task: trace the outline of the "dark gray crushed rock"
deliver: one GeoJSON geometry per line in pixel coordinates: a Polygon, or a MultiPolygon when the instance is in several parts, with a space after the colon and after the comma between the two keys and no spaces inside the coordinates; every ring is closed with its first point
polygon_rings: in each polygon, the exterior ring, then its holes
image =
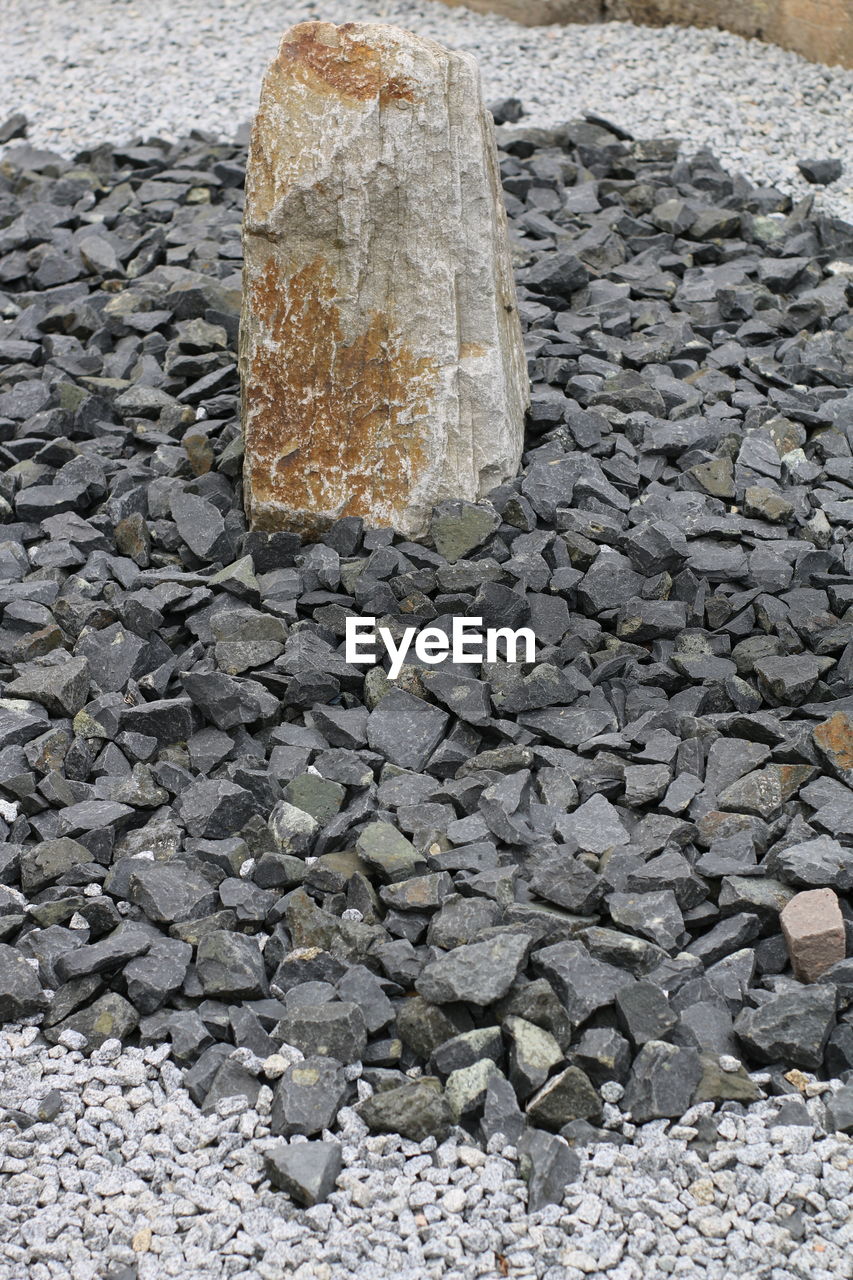
{"type": "MultiPolygon", "coordinates": [[[[325,1197],[340,1168],[340,1152],[322,1135],[356,1096],[354,1066],[361,1063],[360,1117],[374,1132],[443,1140],[455,1123],[486,1141],[500,1132],[518,1148],[533,1205],[548,1204],[577,1172],[571,1146],[595,1131],[607,1085],[618,1085],[636,1122],[678,1117],[697,1103],[750,1103],[757,1087],[730,1057],[763,1069],[771,1091],[785,1094],[795,1066],[853,1082],[853,989],[847,960],[807,987],[792,977],[778,913],[800,888],[832,887],[853,934],[853,227],[723,171],[707,152],[681,161],[671,140],[635,141],[597,121],[526,130],[523,120],[497,130],[533,393],[522,474],[480,504],[444,503],[423,545],[341,519],[318,545],[247,530],[241,507],[237,339],[244,142],[225,145],[208,136],[88,149],[71,162],[21,144],[0,172],[0,1016],[41,1019],[49,1041],[76,1031],[91,1050],[111,1039],[170,1045],[192,1098],[209,1113],[234,1093],[256,1102],[264,1064],[284,1050],[272,1107],[273,1133],[313,1139],[269,1154],[267,1176],[307,1205],[325,1197]],[[345,618],[371,614],[393,630],[478,616],[488,625],[530,626],[539,638],[535,663],[428,666],[411,657],[397,680],[344,660],[345,618]]],[[[851,1128],[845,1091],[834,1102],[838,1129],[851,1128]]]]}

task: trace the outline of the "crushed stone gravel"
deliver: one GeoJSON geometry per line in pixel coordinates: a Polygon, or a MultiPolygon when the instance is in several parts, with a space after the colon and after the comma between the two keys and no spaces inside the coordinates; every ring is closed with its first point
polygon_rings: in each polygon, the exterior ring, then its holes
{"type": "Polygon", "coordinates": [[[853,1223],[848,1212],[853,1186],[853,1137],[825,1132],[826,1101],[838,1087],[805,1076],[795,1124],[779,1112],[791,1099],[765,1098],[745,1108],[731,1102],[712,1117],[713,1103],[698,1104],[674,1127],[661,1120],[635,1127],[613,1101],[603,1121],[613,1140],[581,1151],[581,1173],[560,1202],[528,1215],[514,1148],[497,1135],[483,1152],[458,1128],[442,1143],[370,1134],[352,1107],[341,1110],[332,1138],[341,1143],[342,1172],[327,1202],[303,1210],[272,1189],[264,1173],[264,1154],[281,1140],[269,1137],[270,1089],[263,1087],[254,1108],[243,1098],[224,1099],[213,1114],[199,1116],[165,1047],[127,1048],[110,1039],[88,1058],[68,1044],[46,1046],[35,1026],[7,1026],[0,1034],[0,1092],[17,1117],[0,1122],[0,1272],[1,1279],[152,1280],[174,1276],[189,1280],[386,1280],[459,1280],[503,1276],[544,1280],[657,1280],[668,1275],[716,1280],[844,1280],[853,1275],[853,1223]],[[41,1106],[57,1112],[51,1120],[28,1123],[41,1106]]]}
{"type": "MultiPolygon", "coordinates": [[[[396,1273],[403,1280],[465,1280],[477,1276],[554,1280],[686,1276],[712,1280],[846,1280],[853,1275],[851,1084],[772,1066],[750,1077],[762,1091],[757,1103],[697,1103],[675,1118],[635,1124],[618,1081],[601,1085],[600,1131],[576,1120],[579,1172],[551,1205],[531,1213],[519,1152],[496,1134],[481,1151],[462,1128],[420,1142],[369,1131],[353,1105],[340,1107],[332,1129],[311,1133],[343,1162],[337,1186],[324,1202],[303,1210],[269,1183],[267,1157],[283,1143],[273,1131],[273,1086],[294,1060],[288,1044],[263,1064],[247,1049],[222,1045],[228,1087],[266,1080],[250,1097],[225,1093],[202,1114],[186,1089],[186,1074],[164,1045],[128,1047],[109,1039],[88,1057],[73,1030],[48,1046],[35,1025],[9,1025],[0,1035],[0,1280],[152,1280],[161,1276],[370,1280],[396,1273]]],[[[252,110],[261,71],[284,25],[303,18],[380,18],[409,25],[479,56],[489,98],[519,94],[530,112],[523,124],[552,124],[590,109],[631,125],[638,135],[667,132],[689,137],[686,151],[710,143],[726,165],[797,195],[814,191],[798,177],[797,158],[838,157],[848,170],[817,198],[823,209],[850,217],[849,72],[814,67],[791,54],[714,32],[645,31],[625,25],[533,31],[434,5],[316,5],[50,3],[33,10],[9,0],[3,9],[13,71],[0,88],[0,118],[20,106],[32,120],[28,141],[70,154],[81,146],[137,133],[181,136],[193,125],[227,137],[252,110]]],[[[746,654],[763,696],[802,702],[824,671],[818,660],[769,648],[746,654]]],[[[56,791],[51,801],[66,808],[74,838],[50,842],[53,857],[84,857],[100,824],[123,821],[127,805],[56,791]]],[[[800,841],[780,850],[782,876],[843,876],[835,837],[810,840],[800,825],[800,841]]],[[[181,818],[202,839],[215,839],[236,788],[211,792],[200,782],[181,796],[181,818]]],[[[88,982],[91,967],[125,964],[128,982],[143,944],[132,929],[62,970],[69,982],[88,982]]],[[[818,826],[849,836],[849,806],[843,785],[826,777],[809,785],[818,826]]],[[[151,363],[121,406],[125,416],[167,417],[173,408],[151,363]]],[[[208,538],[201,558],[214,561],[226,526],[207,503],[205,524],[176,501],[171,512],[180,537],[208,538]]],[[[53,715],[76,713],[82,664],[75,658],[40,690],[53,715]]],[[[626,771],[626,797],[639,806],[657,801],[670,772],[658,762],[626,771]]],[[[144,729],[185,731],[187,707],[143,706],[129,741],[146,751],[144,729]]],[[[702,955],[706,964],[749,942],[754,916],[724,920],[702,955]]],[[[192,395],[227,416],[233,366],[214,353],[213,385],[200,378],[192,395]]],[[[639,1040],[668,1011],[637,982],[637,1000],[618,1009],[639,1040]]],[[[185,965],[186,944],[172,938],[144,982],[136,964],[136,999],[185,965]]],[[[750,520],[791,521],[795,511],[765,485],[747,490],[750,520]]],[[[75,498],[34,485],[14,492],[19,511],[33,520],[75,498]]],[[[8,359],[25,366],[35,354],[11,295],[7,299],[8,359]]],[[[651,629],[664,656],[674,621],[650,602],[619,625],[651,629]]],[[[87,272],[119,272],[111,240],[81,237],[79,250],[87,272]]],[[[727,493],[733,477],[723,455],[696,462],[697,482],[709,493],[727,493]]],[[[59,253],[21,265],[51,288],[71,241],[54,231],[59,253]]],[[[141,769],[118,794],[141,806],[162,802],[162,792],[141,769]]],[[[143,902],[154,920],[169,909],[170,880],[148,875],[143,902]]],[[[123,554],[148,560],[145,522],[131,517],[121,532],[123,554]]],[[[749,795],[736,775],[727,804],[765,807],[764,776],[751,775],[749,795]]],[[[27,861],[27,891],[37,894],[64,870],[37,857],[27,861]]],[[[343,785],[314,788],[291,796],[321,815],[343,785]]],[[[237,205],[223,222],[223,270],[236,266],[237,205]]],[[[776,1035],[776,1011],[791,995],[783,976],[760,1002],[776,1035]]],[[[281,646],[267,631],[242,642],[255,666],[281,646]]],[[[534,344],[530,354],[541,384],[566,364],[534,344]]],[[[95,502],[100,479],[73,462],[68,481],[95,502]]],[[[202,320],[184,340],[218,349],[226,338],[202,320]]],[[[847,476],[848,449],[817,456],[841,486],[847,476]]],[[[597,358],[571,386],[583,396],[609,372],[597,358]]],[[[281,837],[299,846],[306,832],[286,824],[303,810],[281,802],[281,837]]],[[[232,960],[249,990],[258,977],[248,947],[232,960]]],[[[32,371],[19,366],[9,384],[24,389],[16,420],[32,417],[24,402],[32,371]]],[[[551,319],[527,289],[526,320],[533,329],[551,319]]],[[[367,1103],[373,1087],[352,1062],[346,1080],[367,1103]]],[[[843,526],[849,510],[828,488],[819,499],[843,526]]],[[[761,267],[772,288],[789,291],[775,256],[761,267]]],[[[517,199],[516,214],[538,235],[546,222],[517,199]]],[[[184,466],[172,442],[161,444],[164,472],[184,466]]],[[[590,577],[584,607],[600,611],[607,602],[590,577]]],[[[20,897],[8,889],[3,913],[12,932],[20,897]]],[[[227,629],[217,639],[224,667],[235,657],[227,629]]],[[[734,392],[720,376],[704,393],[724,400],[734,392]]],[[[360,721],[330,725],[359,745],[360,721]]],[[[216,755],[224,736],[212,730],[198,750],[216,755]]],[[[841,1027],[835,1062],[849,1050],[849,1014],[841,1027]]],[[[730,874],[717,849],[702,874],[730,874]]],[[[732,564],[706,559],[703,573],[727,576],[732,564]]],[[[506,173],[523,195],[528,180],[510,163],[506,173]]],[[[190,261],[193,250],[172,244],[170,262],[190,261]]],[[[667,793],[666,804],[679,813],[692,797],[667,793]]],[[[721,1053],[720,1072],[738,1073],[739,1059],[721,1053]]],[[[820,332],[840,345],[844,319],[820,332]]],[[[294,1165],[305,1136],[285,1140],[294,1165]]],[[[55,442],[41,469],[66,457],[55,442]]],[[[12,549],[10,575],[30,568],[12,549]]],[[[658,218],[686,216],[684,206],[658,210],[658,218]]],[[[203,907],[210,885],[188,884],[203,907]]],[[[14,822],[17,807],[3,800],[0,817],[14,822]]],[[[685,650],[684,675],[703,676],[685,650]]],[[[555,395],[546,390],[539,407],[546,419],[555,395]]],[[[251,589],[231,574],[229,592],[251,589]]],[[[765,916],[779,905],[754,899],[765,916]]],[[[751,1010],[748,1043],[758,1042],[751,1010]]]]}

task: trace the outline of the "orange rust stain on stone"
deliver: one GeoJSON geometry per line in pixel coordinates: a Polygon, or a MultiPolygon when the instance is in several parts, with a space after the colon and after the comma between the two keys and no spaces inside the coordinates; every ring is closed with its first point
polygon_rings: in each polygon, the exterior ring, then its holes
{"type": "Polygon", "coordinates": [[[322,528],[323,514],[362,515],[384,511],[388,522],[406,505],[412,487],[426,463],[420,432],[440,373],[434,358],[416,356],[393,329],[388,316],[373,311],[364,330],[346,344],[330,264],[318,257],[284,280],[274,259],[254,278],[250,291],[250,307],[264,327],[251,352],[246,391],[247,451],[252,458],[250,499],[255,527],[286,528],[288,512],[315,513],[317,529],[322,528]],[[280,516],[257,509],[268,502],[284,507],[280,516]]]}
{"type": "Polygon", "coordinates": [[[464,359],[470,357],[479,357],[487,354],[488,348],[485,344],[471,341],[459,344],[458,359],[464,359]]]}
{"type": "Polygon", "coordinates": [[[783,764],[779,767],[778,776],[783,800],[787,800],[806,782],[813,776],[814,769],[806,765],[783,764]]]}
{"type": "Polygon", "coordinates": [[[847,715],[839,711],[829,719],[816,726],[813,732],[815,742],[832,760],[841,769],[853,769],[853,727],[847,715]]]}
{"type": "Polygon", "coordinates": [[[322,22],[307,22],[296,25],[279,49],[278,65],[285,78],[301,83],[316,92],[336,95],[345,100],[366,101],[378,97],[382,107],[393,101],[415,102],[414,87],[403,77],[384,77],[381,53],[374,47],[355,38],[356,25],[349,22],[338,27],[322,22]]]}

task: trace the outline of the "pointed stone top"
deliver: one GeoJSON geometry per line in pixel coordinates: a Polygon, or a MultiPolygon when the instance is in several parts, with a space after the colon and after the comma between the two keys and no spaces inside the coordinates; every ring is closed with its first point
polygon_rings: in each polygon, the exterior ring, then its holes
{"type": "Polygon", "coordinates": [[[350,22],[337,26],[329,22],[308,21],[296,25],[284,34],[276,63],[293,80],[315,93],[339,97],[346,102],[363,102],[378,98],[383,107],[394,101],[414,102],[417,91],[416,81],[392,73],[384,59],[418,45],[438,47],[435,42],[395,26],[377,23],[350,22]]]}

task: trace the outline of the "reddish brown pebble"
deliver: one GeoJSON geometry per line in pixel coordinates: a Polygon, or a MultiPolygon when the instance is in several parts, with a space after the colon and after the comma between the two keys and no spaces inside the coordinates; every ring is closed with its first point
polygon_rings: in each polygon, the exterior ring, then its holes
{"type": "Polygon", "coordinates": [[[838,712],[827,720],[817,725],[813,732],[814,743],[833,771],[848,785],[853,785],[853,719],[848,713],[838,712]]]}
{"type": "Polygon", "coordinates": [[[814,982],[836,962],[844,959],[846,952],[844,923],[836,894],[832,889],[822,888],[798,893],[787,903],[780,915],[780,921],[796,978],[804,982],[814,982]]]}

